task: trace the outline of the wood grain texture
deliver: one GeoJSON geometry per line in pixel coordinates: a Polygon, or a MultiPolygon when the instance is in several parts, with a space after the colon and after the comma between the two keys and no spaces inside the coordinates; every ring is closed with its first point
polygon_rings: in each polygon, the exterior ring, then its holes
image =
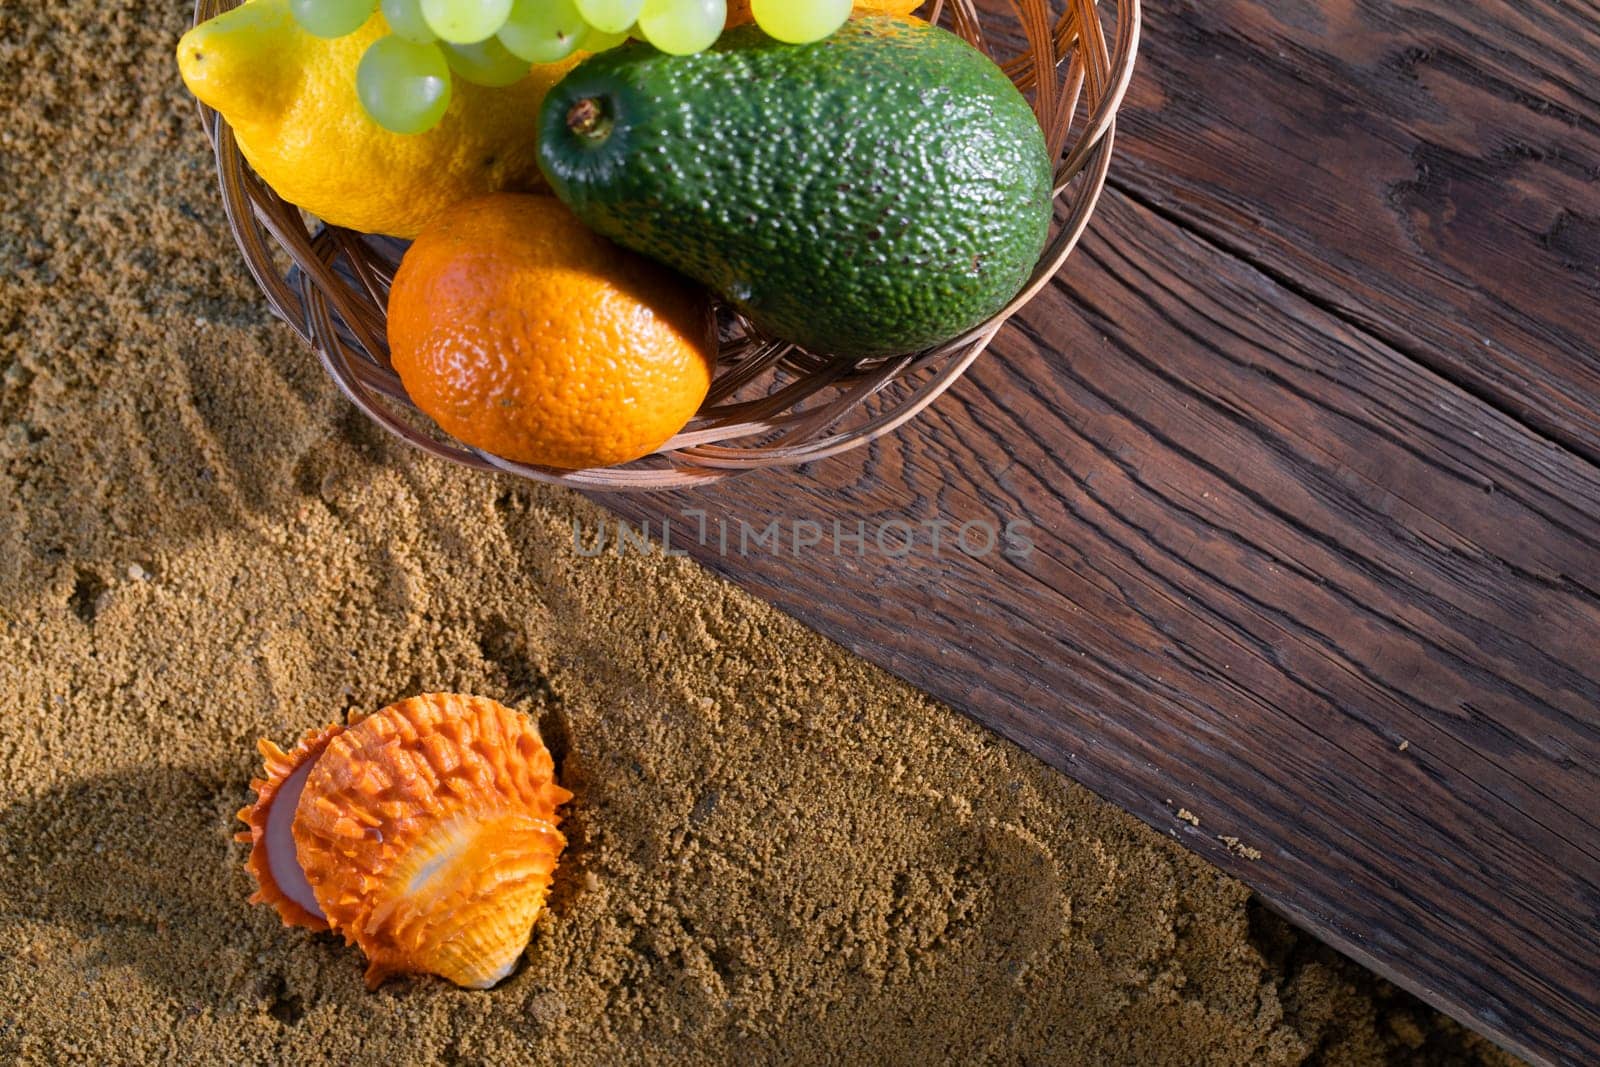
{"type": "Polygon", "coordinates": [[[1600,456],[1600,153],[1600,6],[1591,0],[1461,3],[1454,0],[1148,0],[1138,78],[1123,114],[1113,179],[1118,187],[1257,266],[1273,277],[1593,461],[1600,456]]]}
{"type": "Polygon", "coordinates": [[[834,555],[827,545],[799,554],[689,546],[706,563],[873,660],[970,713],[1239,876],[1321,936],[1536,1061],[1600,1062],[1600,810],[1600,469],[1131,198],[1112,192],[1067,271],[912,430],[804,473],[760,475],[697,495],[606,500],[628,517],[656,522],[686,506],[762,527],[773,518],[833,521],[1029,519],[1037,549],[1027,559],[920,550],[903,559],[834,555]],[[1200,827],[1175,819],[1179,807],[1198,814],[1200,827]]]}

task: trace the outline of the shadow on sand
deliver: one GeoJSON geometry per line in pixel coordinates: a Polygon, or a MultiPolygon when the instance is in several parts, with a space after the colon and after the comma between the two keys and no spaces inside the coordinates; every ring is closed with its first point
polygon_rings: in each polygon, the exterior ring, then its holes
{"type": "Polygon", "coordinates": [[[282,1022],[291,1022],[300,1008],[279,974],[265,974],[256,966],[257,942],[275,924],[269,912],[248,906],[249,880],[239,867],[241,848],[230,842],[243,785],[227,767],[150,767],[87,778],[10,806],[0,816],[0,928],[32,920],[65,925],[82,939],[80,959],[32,962],[37,966],[76,966],[94,978],[101,970],[132,966],[154,987],[170,994],[181,1012],[232,1011],[267,1000],[267,1010],[282,1022]]]}

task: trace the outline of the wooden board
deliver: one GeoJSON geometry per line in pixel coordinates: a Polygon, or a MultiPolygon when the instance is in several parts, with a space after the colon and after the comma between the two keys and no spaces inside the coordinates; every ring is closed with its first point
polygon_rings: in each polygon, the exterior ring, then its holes
{"type": "Polygon", "coordinates": [[[1145,58],[1122,134],[1112,189],[1070,265],[954,390],[909,429],[866,450],[800,472],[760,474],[701,494],[605,501],[652,525],[689,507],[760,530],[770,522],[1030,521],[1031,556],[917,550],[898,560],[816,546],[800,553],[688,545],[696,557],[838,640],[971,714],[1236,874],[1312,931],[1537,1063],[1600,1063],[1600,285],[1600,111],[1592,77],[1600,14],[1593,0],[1482,5],[1158,0],[1147,8],[1145,58]]]}

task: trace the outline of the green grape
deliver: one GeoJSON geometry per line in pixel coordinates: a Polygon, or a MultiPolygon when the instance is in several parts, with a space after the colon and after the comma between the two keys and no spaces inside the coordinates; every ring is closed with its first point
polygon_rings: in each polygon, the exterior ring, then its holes
{"type": "Polygon", "coordinates": [[[552,63],[565,58],[577,49],[588,29],[572,0],[515,0],[509,18],[499,33],[499,40],[511,53],[531,63],[552,63]]]}
{"type": "Polygon", "coordinates": [[[701,51],[713,44],[720,35],[727,19],[726,0],[644,0],[638,23],[638,29],[645,39],[662,52],[678,55],[687,55],[701,51]]]}
{"type": "Polygon", "coordinates": [[[448,108],[451,96],[450,68],[438,46],[407,41],[395,35],[388,35],[374,42],[364,53],[357,70],[358,95],[365,110],[380,125],[396,134],[414,134],[424,132],[438,123],[448,108]]]}
{"type": "Polygon", "coordinates": [[[852,0],[752,0],[752,13],[756,22],[765,33],[778,40],[794,44],[802,44],[821,40],[838,30],[848,18],[853,7],[852,0]]]}
{"type": "Polygon", "coordinates": [[[626,33],[639,18],[643,0],[576,0],[576,8],[591,27],[608,34],[626,33]]]}
{"type": "Polygon", "coordinates": [[[442,45],[443,51],[450,68],[463,79],[477,85],[496,88],[512,85],[528,75],[530,70],[530,63],[515,56],[496,38],[472,45],[442,45]]]}
{"type": "Polygon", "coordinates": [[[586,52],[593,53],[604,52],[620,45],[629,39],[630,34],[628,30],[616,33],[609,33],[590,27],[579,43],[578,48],[586,52]]]}
{"type": "Polygon", "coordinates": [[[437,36],[431,29],[423,17],[419,0],[381,0],[382,10],[390,29],[394,34],[414,43],[427,44],[437,40],[437,36]]]}
{"type": "Polygon", "coordinates": [[[490,38],[504,25],[511,9],[512,0],[420,0],[420,8],[427,25],[440,39],[453,44],[474,44],[490,38]]]}
{"type": "Polygon", "coordinates": [[[322,38],[339,38],[359,30],[371,15],[376,5],[376,0],[290,0],[290,10],[296,22],[309,33],[322,38]]]}

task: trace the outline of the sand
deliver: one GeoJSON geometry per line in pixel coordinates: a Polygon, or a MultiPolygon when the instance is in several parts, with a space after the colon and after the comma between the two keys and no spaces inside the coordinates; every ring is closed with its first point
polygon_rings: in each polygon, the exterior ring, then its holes
{"type": "Polygon", "coordinates": [[[0,1058],[7,1062],[584,1063],[630,1062],[1508,1063],[1488,1045],[1277,921],[1240,885],[983,730],[679,558],[579,559],[570,548],[574,518],[593,530],[602,513],[579,497],[455,470],[392,445],[340,400],[308,354],[267,315],[226,236],[207,153],[170,60],[183,6],[75,0],[0,10],[0,65],[21,80],[2,100],[0,186],[10,196],[0,242],[0,726],[0,1058]],[[536,715],[573,791],[568,850],[524,967],[489,994],[408,978],[365,993],[359,956],[332,937],[282,928],[269,910],[250,906],[233,812],[248,800],[258,735],[285,742],[314,725],[431,688],[478,691],[536,715]]]}

